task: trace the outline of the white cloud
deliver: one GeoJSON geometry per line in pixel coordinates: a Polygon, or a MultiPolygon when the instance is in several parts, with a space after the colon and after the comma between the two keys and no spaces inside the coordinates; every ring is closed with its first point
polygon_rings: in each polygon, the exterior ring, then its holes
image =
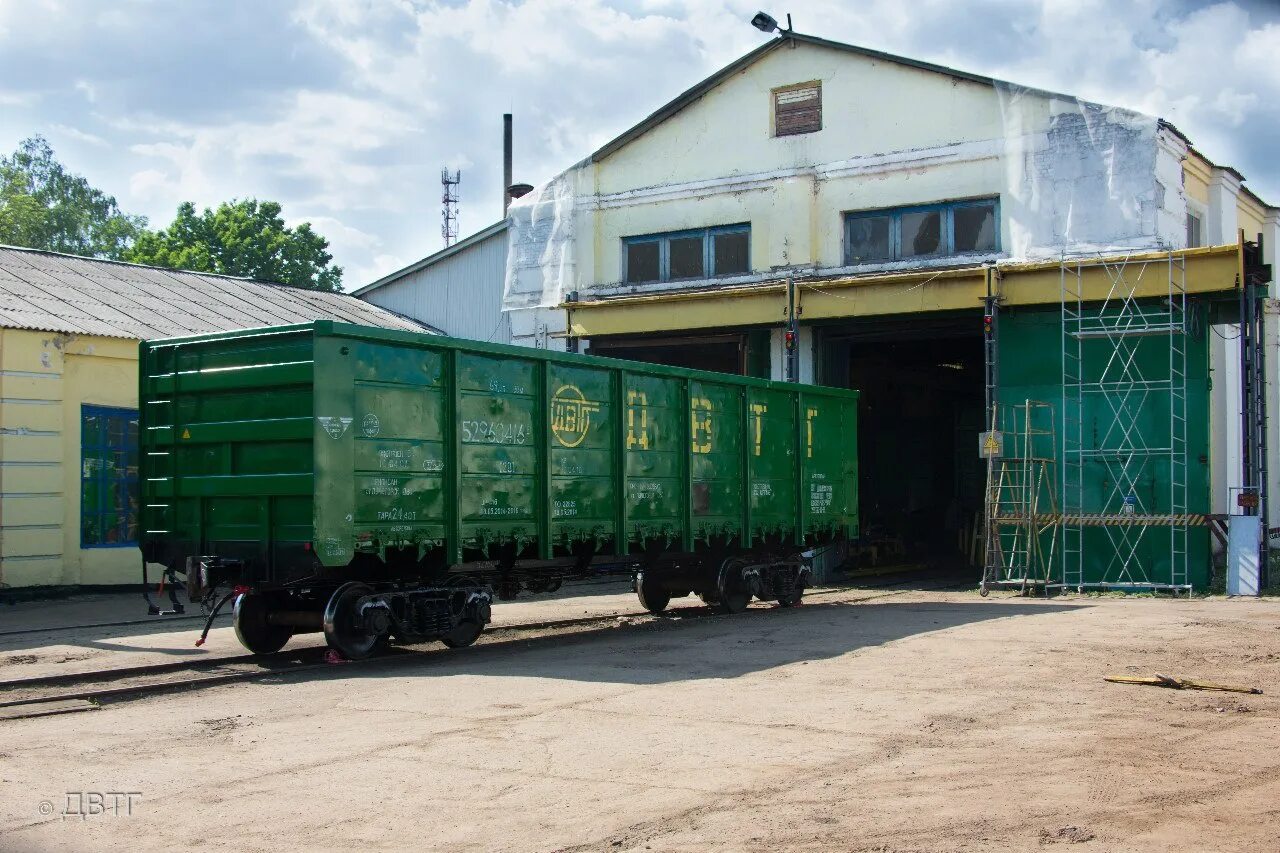
{"type": "Polygon", "coordinates": [[[344,289],[350,291],[371,283],[390,273],[407,266],[411,261],[407,261],[399,256],[387,254],[379,254],[374,256],[370,262],[349,267],[344,270],[344,289]]]}
{"type": "Polygon", "coordinates": [[[290,183],[298,188],[288,200],[292,206],[310,206],[336,212],[375,206],[395,210],[400,198],[400,188],[387,180],[387,172],[362,157],[419,130],[408,115],[395,107],[341,93],[302,91],[294,93],[280,106],[280,112],[258,121],[243,120],[228,124],[187,125],[127,115],[115,123],[158,141],[133,143],[129,151],[155,163],[179,198],[208,206],[231,197],[272,197],[270,183],[290,183]]]}
{"type": "Polygon", "coordinates": [[[67,137],[91,145],[101,147],[105,147],[109,145],[106,139],[100,136],[86,132],[74,127],[58,123],[50,124],[49,128],[54,134],[67,137]]]}
{"type": "Polygon", "coordinates": [[[34,104],[38,101],[38,95],[33,92],[20,92],[0,90],[0,106],[16,107],[23,106],[30,106],[34,104]]]}
{"type": "MultiPolygon", "coordinates": [[[[352,289],[439,248],[440,168],[463,168],[461,231],[470,234],[500,216],[501,113],[515,113],[515,179],[537,183],[568,166],[704,77],[767,39],[747,24],[760,0],[378,0],[299,0],[292,8],[195,0],[176,5],[123,0],[106,7],[92,0],[0,1],[0,141],[6,145],[45,129],[79,143],[58,154],[133,211],[163,226],[184,199],[206,207],[237,196],[279,200],[290,222],[309,220],[329,241],[352,289]]],[[[797,30],[1141,110],[1170,119],[1215,161],[1239,166],[1262,197],[1280,204],[1280,164],[1269,149],[1280,136],[1280,13],[1238,3],[1189,0],[969,0],[961,5],[950,0],[791,0],[797,30]]]]}
{"type": "Polygon", "coordinates": [[[132,174],[129,179],[129,191],[132,198],[150,202],[168,202],[175,194],[175,187],[164,172],[153,169],[145,169],[132,174]]]}

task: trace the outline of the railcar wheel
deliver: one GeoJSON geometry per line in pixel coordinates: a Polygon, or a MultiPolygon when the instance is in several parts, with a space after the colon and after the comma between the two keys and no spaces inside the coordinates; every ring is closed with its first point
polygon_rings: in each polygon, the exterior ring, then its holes
{"type": "Polygon", "coordinates": [[[283,648],[292,636],[292,630],[287,626],[279,626],[270,624],[267,619],[270,609],[267,597],[259,593],[243,593],[236,598],[233,610],[233,624],[238,639],[245,648],[255,654],[271,654],[283,648]]]}
{"type": "Polygon", "coordinates": [[[634,588],[642,607],[654,614],[660,613],[669,605],[671,598],[671,593],[660,586],[646,572],[641,572],[636,575],[634,583],[634,588]]]}
{"type": "Polygon", "coordinates": [[[323,630],[328,645],[350,660],[358,660],[369,656],[389,643],[389,635],[369,631],[360,624],[356,607],[360,598],[372,594],[373,590],[363,583],[350,582],[338,588],[330,598],[325,610],[323,620],[323,630]]]}
{"type": "Polygon", "coordinates": [[[440,638],[442,643],[449,648],[453,649],[466,647],[472,645],[481,636],[484,626],[478,622],[471,620],[465,620],[460,623],[447,634],[440,638]]]}
{"type": "Polygon", "coordinates": [[[745,610],[752,598],[752,590],[743,577],[742,571],[746,564],[744,560],[731,558],[722,565],[717,581],[717,594],[719,610],[724,613],[737,613],[745,610]]]}
{"type": "MultiPolygon", "coordinates": [[[[473,619],[461,619],[450,632],[439,638],[446,647],[453,649],[467,647],[476,642],[484,631],[484,623],[473,619]]],[[[454,616],[461,616],[467,609],[467,588],[478,585],[478,581],[469,577],[454,577],[448,585],[456,588],[451,597],[450,606],[454,616]]]]}

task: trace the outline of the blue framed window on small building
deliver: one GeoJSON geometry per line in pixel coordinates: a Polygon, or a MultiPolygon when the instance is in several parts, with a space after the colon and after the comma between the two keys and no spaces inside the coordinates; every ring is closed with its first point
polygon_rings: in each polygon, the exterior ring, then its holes
{"type": "Polygon", "coordinates": [[[627,283],[638,283],[701,279],[750,273],[750,224],[732,225],[623,238],[623,280],[627,283]]]}
{"type": "Polygon", "coordinates": [[[138,541],[139,500],[138,464],[139,446],[138,439],[139,419],[137,410],[83,405],[81,411],[82,474],[81,479],[81,548],[136,546],[138,541]]]}
{"type": "Polygon", "coordinates": [[[904,260],[993,253],[999,251],[999,203],[995,197],[926,205],[845,213],[845,265],[854,265],[890,262],[904,260]]]}

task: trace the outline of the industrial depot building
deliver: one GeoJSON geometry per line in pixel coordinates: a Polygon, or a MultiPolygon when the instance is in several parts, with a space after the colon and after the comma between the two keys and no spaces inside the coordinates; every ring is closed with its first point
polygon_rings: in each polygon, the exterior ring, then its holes
{"type": "Polygon", "coordinates": [[[927,562],[987,575],[989,581],[1103,588],[1206,589],[1230,514],[1270,518],[1277,470],[1265,462],[1277,442],[1264,411],[1275,408],[1276,322],[1271,276],[1280,212],[1246,189],[1238,171],[1211,163],[1173,126],[1155,117],[787,31],[682,94],[581,162],[514,202],[506,220],[358,291],[357,296],[455,335],[861,389],[858,442],[862,537],[852,556],[863,564],[927,562]]]}

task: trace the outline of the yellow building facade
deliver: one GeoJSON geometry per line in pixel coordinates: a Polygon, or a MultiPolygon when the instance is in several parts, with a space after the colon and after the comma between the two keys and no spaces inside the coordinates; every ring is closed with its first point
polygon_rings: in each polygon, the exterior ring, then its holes
{"type": "MultiPolygon", "coordinates": [[[[86,547],[82,525],[82,497],[95,481],[85,470],[83,424],[87,413],[111,410],[127,413],[137,411],[137,341],[16,329],[0,329],[0,494],[4,495],[0,519],[0,583],[13,587],[39,585],[59,586],[119,584],[138,581],[139,561],[138,548],[111,542],[93,542],[86,547]]],[[[137,459],[127,459],[122,479],[137,478],[137,459]]],[[[122,524],[127,525],[128,507],[122,507],[122,524]]]]}

